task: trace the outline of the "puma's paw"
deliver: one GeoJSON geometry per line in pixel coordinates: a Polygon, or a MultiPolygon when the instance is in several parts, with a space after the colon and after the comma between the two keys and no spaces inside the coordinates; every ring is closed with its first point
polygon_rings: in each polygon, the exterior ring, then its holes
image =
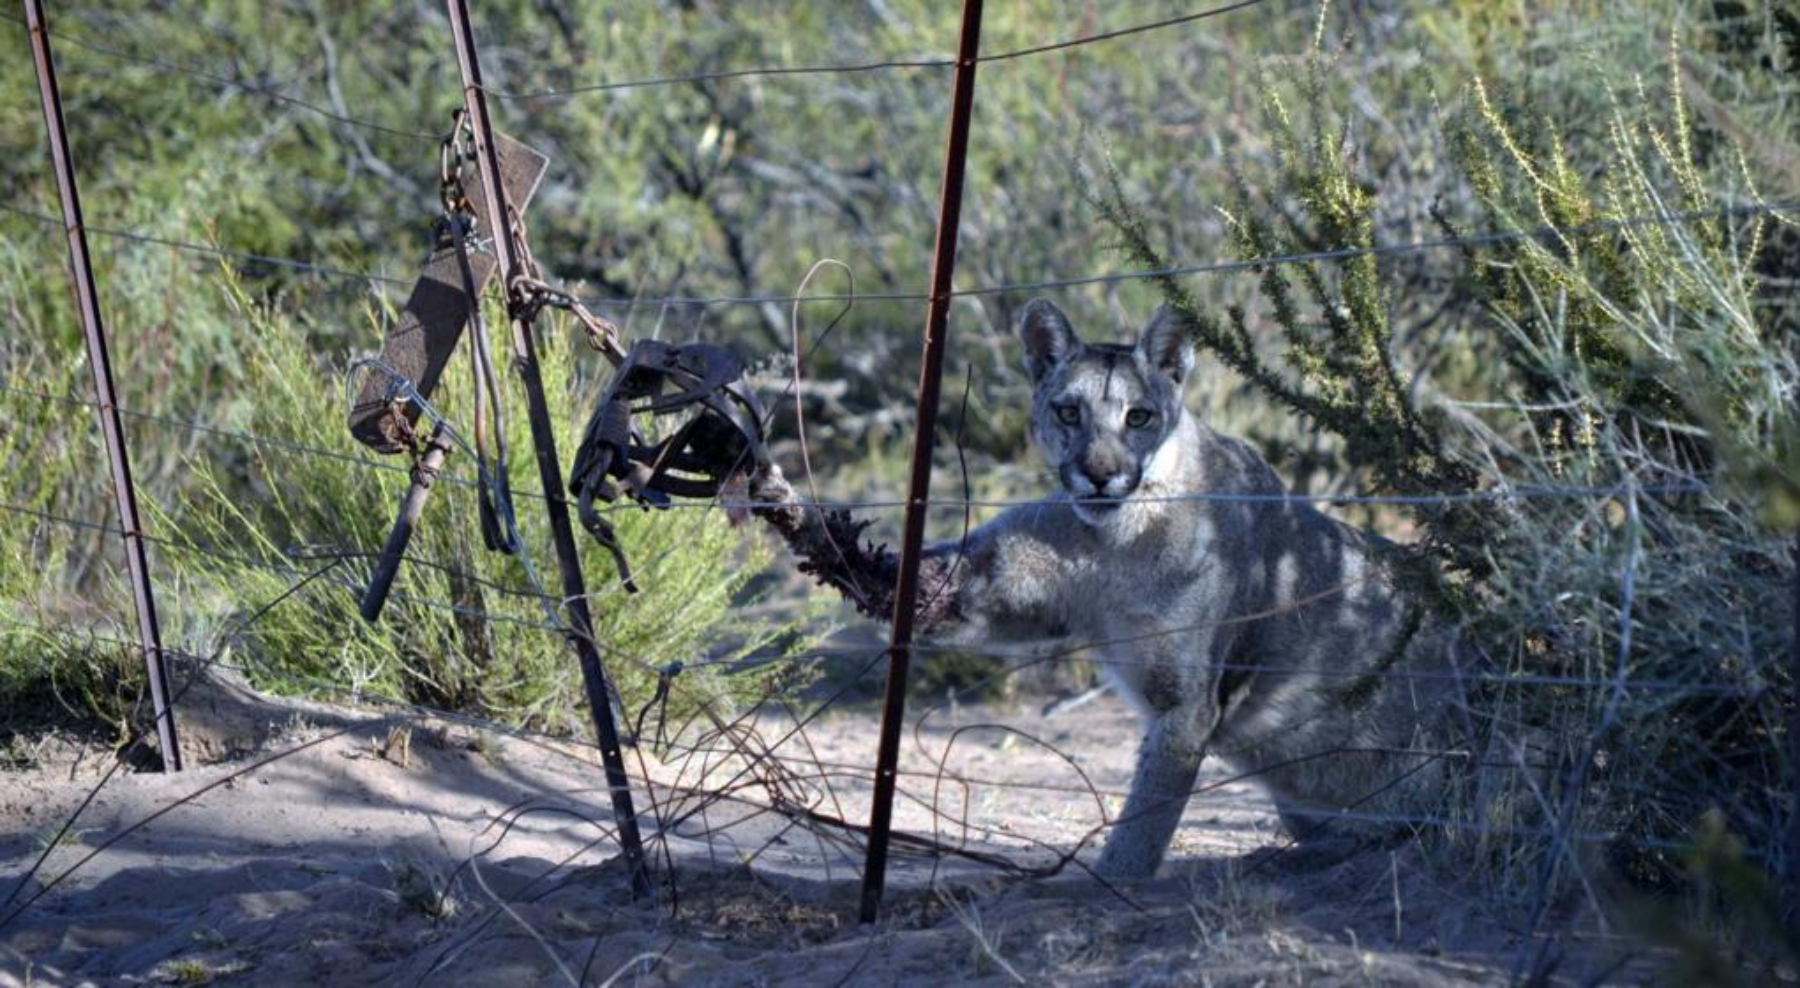
{"type": "Polygon", "coordinates": [[[1094,869],[1097,876],[1110,881],[1120,881],[1153,878],[1162,861],[1164,849],[1128,839],[1121,840],[1116,836],[1107,842],[1094,869]]]}

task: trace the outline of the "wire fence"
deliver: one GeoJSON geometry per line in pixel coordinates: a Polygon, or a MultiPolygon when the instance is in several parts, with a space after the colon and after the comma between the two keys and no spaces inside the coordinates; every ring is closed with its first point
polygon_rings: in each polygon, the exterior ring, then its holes
{"type": "MultiPolygon", "coordinates": [[[[1260,258],[1212,261],[1198,264],[955,289],[949,293],[953,299],[1031,293],[1061,289],[1188,276],[1258,272],[1267,268],[1510,244],[1564,235],[1600,232],[1714,220],[1790,214],[1800,210],[1800,204],[1784,201],[1749,203],[1718,209],[1675,211],[1602,220],[1563,227],[1543,226],[1525,230],[1508,230],[1426,239],[1373,247],[1285,253],[1260,258]]],[[[931,298],[927,292],[865,292],[852,295],[839,293],[685,296],[638,296],[630,298],[582,297],[582,303],[594,308],[656,307],[922,301],[931,298]]],[[[197,255],[266,264],[288,270],[387,287],[409,287],[404,279],[323,265],[300,259],[278,257],[102,227],[89,227],[90,232],[123,240],[168,247],[197,255]]],[[[52,226],[61,224],[52,216],[0,202],[0,209],[52,226]]]]}
{"type": "MultiPolygon", "coordinates": [[[[1765,696],[1777,687],[1772,683],[1757,687],[1695,679],[1672,680],[1614,679],[1475,671],[1431,671],[1395,669],[1381,673],[1389,680],[1601,689],[1620,688],[1637,691],[1737,697],[1765,696]]],[[[1013,676],[1029,665],[1073,661],[1104,667],[1156,665],[1156,659],[1106,655],[1108,648],[1139,642],[1190,635],[1205,628],[1199,625],[1172,625],[1126,637],[1103,638],[1066,643],[1022,657],[1020,652],[967,645],[917,645],[919,652],[1009,661],[1014,666],[997,675],[1013,676]]],[[[263,569],[285,575],[306,575],[309,571],[299,564],[322,560],[371,561],[378,555],[374,550],[327,545],[299,546],[283,559],[260,558],[193,545],[147,532],[146,539],[176,553],[199,555],[221,563],[263,569]]],[[[885,649],[828,648],[793,651],[772,659],[685,659],[680,665],[692,669],[716,664],[749,668],[768,661],[801,663],[879,657],[885,649]]],[[[1359,679],[1369,674],[1357,669],[1319,669],[1276,662],[1215,662],[1195,664],[1196,671],[1302,673],[1326,679],[1359,679]]],[[[402,594],[396,599],[493,623],[514,623],[543,630],[564,631],[562,625],[472,608],[447,601],[402,594]]],[[[543,590],[497,584],[479,574],[425,558],[406,556],[406,563],[449,573],[505,595],[556,604],[559,598],[543,590]]],[[[119,536],[123,532],[117,525],[68,518],[30,507],[0,503],[1,511],[77,529],[119,536]]],[[[367,584],[349,575],[323,581],[359,595],[367,584]]],[[[1225,619],[1221,623],[1250,624],[1270,615],[1253,613],[1225,619]]],[[[1338,596],[1351,588],[1347,585],[1321,596],[1338,596]]],[[[634,656],[632,662],[647,667],[654,664],[634,656]]],[[[979,685],[964,690],[980,693],[979,685]]]]}
{"type": "MultiPolygon", "coordinates": [[[[584,94],[738,79],[822,75],[836,76],[905,69],[949,69],[958,65],[954,57],[927,57],[807,66],[767,66],[573,86],[569,88],[511,92],[484,85],[484,92],[503,100],[533,100],[566,99],[584,94]]],[[[1243,0],[1188,14],[1067,40],[977,56],[973,61],[978,64],[1001,62],[1072,49],[1189,24],[1265,4],[1266,0],[1243,0]]]]}
{"type": "MultiPolygon", "coordinates": [[[[1522,672],[1475,650],[1465,664],[1429,669],[1206,659],[1183,670],[1228,685],[1256,675],[1319,690],[1402,683],[1416,689],[1451,687],[1446,719],[1471,722],[1496,716],[1470,699],[1484,691],[1528,689],[1569,693],[1570,724],[1562,736],[1534,737],[1525,725],[1487,725],[1517,731],[1513,746],[1336,743],[1272,764],[1256,764],[1255,753],[1309,725],[1281,721],[1218,746],[1247,771],[1148,795],[1095,781],[1044,733],[1009,724],[935,724],[944,703],[914,717],[912,761],[893,770],[905,819],[923,824],[893,834],[898,849],[930,863],[932,884],[943,861],[1019,877],[1094,870],[1092,848],[1112,831],[1235,785],[1316,770],[1315,764],[1379,758],[1404,768],[1357,797],[1296,813],[1273,857],[1329,830],[1374,824],[1474,838],[1526,838],[1552,842],[1556,867],[1581,868],[1569,847],[1630,841],[1639,847],[1678,852],[1687,844],[1624,830],[1582,830],[1573,815],[1623,694],[1739,702],[1768,698],[1786,687],[1752,667],[1694,668],[1691,678],[1633,676],[1631,656],[1638,554],[1635,540],[1619,574],[1616,628],[1579,632],[1617,645],[1618,663],[1557,674],[1522,672]],[[1447,763],[1472,778],[1483,772],[1521,775],[1530,791],[1552,790],[1540,825],[1493,822],[1454,813],[1388,811],[1388,796],[1423,778],[1448,778],[1447,763]],[[972,791],[1078,796],[1096,809],[1090,830],[1043,841],[1002,820],[982,820],[972,791]],[[984,731],[1008,736],[1073,774],[1068,782],[983,776],[954,758],[967,737],[984,731]]],[[[643,841],[650,861],[674,884],[678,857],[726,842],[741,862],[754,863],[797,831],[812,836],[826,871],[839,865],[866,880],[860,864],[874,832],[854,800],[881,783],[881,767],[821,753],[817,723],[843,709],[859,677],[801,695],[774,690],[738,708],[686,674],[712,668],[731,675],[789,665],[878,670],[893,656],[892,647],[798,647],[769,652],[651,659],[579,631],[569,612],[573,596],[546,588],[527,551],[515,568],[524,584],[496,581],[460,563],[408,553],[402,561],[519,602],[522,614],[399,590],[392,599],[409,607],[586,641],[614,669],[630,669],[657,684],[649,700],[630,704],[616,689],[600,701],[623,725],[629,789],[645,796],[643,841]]],[[[349,734],[386,730],[401,722],[439,721],[504,734],[590,768],[606,746],[253,661],[228,661],[224,654],[273,609],[315,606],[322,596],[353,600],[365,593],[380,546],[330,542],[293,546],[276,556],[199,543],[177,531],[140,533],[160,551],[276,575],[287,588],[205,648],[194,642],[164,650],[183,663],[171,709],[178,718],[183,695],[221,672],[389,711],[268,755],[197,788],[186,798],[126,827],[53,876],[40,874],[56,841],[11,886],[0,914],[2,929],[119,841],[230,781],[349,734]]],[[[1541,241],[1558,236],[1787,214],[1797,206],[1782,202],[1616,217],[1576,226],[1504,230],[1354,249],[1320,250],[931,292],[582,298],[589,307],[883,302],[931,302],[1190,276],[1259,273],[1273,268],[1541,241]]],[[[1622,476],[1608,483],[1508,483],[1460,493],[1299,493],[1250,490],[1200,490],[1133,498],[1145,504],[1188,504],[1275,511],[1320,507],[1467,507],[1527,511],[1548,503],[1629,510],[1628,538],[1641,540],[1640,502],[1729,499],[1710,474],[1692,476],[1622,476]]],[[[919,653],[992,659],[1006,666],[952,692],[967,694],[1038,665],[1107,669],[1129,683],[1167,669],[1169,643],[1232,628],[1336,620],[1378,575],[1364,575],[1271,609],[1244,608],[1203,624],[1163,624],[1136,633],[1037,641],[1024,651],[973,644],[908,646],[919,653]]],[[[468,82],[466,92],[522,102],[736,79],[958,68],[1027,58],[1200,23],[1265,5],[1247,0],[1158,21],[964,60],[933,57],[822,65],[748,67],[517,92],[468,82]]],[[[112,406],[116,413],[144,425],[231,441],[286,456],[321,459],[396,480],[417,468],[376,456],[158,411],[112,406]]],[[[291,106],[342,126],[424,142],[443,137],[364,120],[275,86],[129,52],[55,31],[48,36],[101,55],[291,106]]],[[[411,283],[385,275],[122,229],[89,226],[87,233],[216,260],[385,288],[411,283]]],[[[527,799],[493,816],[493,842],[464,863],[473,868],[503,847],[512,828],[529,813],[568,813],[598,834],[583,850],[597,852],[625,843],[617,824],[588,808],[614,785],[527,799]]],[[[1043,499],[965,496],[926,499],[795,497],[785,506],[812,517],[852,511],[1044,511],[1043,499]]],[[[0,503],[0,513],[81,532],[124,537],[129,525],[71,517],[40,506],[0,503]]],[[[143,643],[104,633],[9,619],[0,631],[133,650],[143,643]]],[[[423,976],[453,964],[504,912],[496,911],[452,936],[423,976]]],[[[102,409],[94,399],[0,384],[0,397],[43,405],[102,409]]],[[[476,474],[446,472],[442,478],[462,499],[488,488],[492,465],[466,442],[476,474]]],[[[768,511],[767,502],[724,494],[667,507],[697,513],[768,511]]],[[[546,869],[512,898],[523,903],[570,876],[580,852],[546,869]]],[[[922,576],[921,599],[932,600],[953,584],[954,565],[922,576]]],[[[511,492],[534,509],[565,503],[539,486],[511,492]]],[[[66,226],[60,218],[0,202],[0,210],[49,226],[66,226]]],[[[73,830],[116,765],[61,828],[73,830]]],[[[583,605],[620,593],[610,587],[577,596],[583,605]]],[[[1095,873],[1109,893],[1130,901],[1131,892],[1095,873]]],[[[459,440],[463,430],[426,406],[459,440]]],[[[967,529],[950,556],[969,550],[967,529]]]]}

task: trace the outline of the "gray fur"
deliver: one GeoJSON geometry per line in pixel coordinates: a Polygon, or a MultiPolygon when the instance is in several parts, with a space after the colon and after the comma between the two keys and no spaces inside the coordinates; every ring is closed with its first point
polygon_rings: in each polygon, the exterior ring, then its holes
{"type": "MultiPolygon", "coordinates": [[[[1267,463],[1243,442],[1214,433],[1184,408],[1180,387],[1194,359],[1175,318],[1161,311],[1133,346],[1083,343],[1055,305],[1039,300],[1026,307],[1019,329],[1035,384],[1031,435],[1062,488],[1041,503],[1009,510],[968,536],[927,549],[928,573],[943,573],[950,599],[925,620],[928,638],[990,649],[1093,643],[1106,676],[1142,713],[1147,727],[1130,793],[1100,857],[1100,873],[1120,878],[1152,874],[1166,853],[1206,754],[1266,784],[1289,831],[1304,838],[1335,811],[1378,814],[1417,811],[1419,798],[1442,788],[1442,762],[1414,753],[1451,710],[1450,635],[1414,612],[1380,561],[1379,541],[1295,501],[1181,500],[1191,494],[1282,495],[1285,489],[1267,463]],[[1390,665],[1440,678],[1386,677],[1390,665]]],[[[777,474],[756,495],[772,502],[792,495],[777,474]]],[[[1339,819],[1329,829],[1338,836],[1357,826],[1339,819]]]]}

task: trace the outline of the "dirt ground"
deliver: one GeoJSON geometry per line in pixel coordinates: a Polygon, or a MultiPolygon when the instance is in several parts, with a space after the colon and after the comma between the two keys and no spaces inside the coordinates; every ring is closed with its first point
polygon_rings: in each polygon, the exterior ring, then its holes
{"type": "MultiPolygon", "coordinates": [[[[223,687],[189,718],[192,768],[176,776],[122,772],[111,778],[61,841],[55,832],[93,788],[106,761],[43,749],[37,768],[0,774],[0,779],[0,984],[904,985],[1041,983],[1079,985],[1483,984],[1506,982],[1521,949],[1518,933],[1428,875],[1415,847],[1381,849],[1322,863],[1283,853],[1270,808],[1252,785],[1225,781],[1192,801],[1169,863],[1157,879],[1108,889],[1074,864],[1049,877],[1024,876],[966,856],[925,854],[913,840],[897,842],[882,922],[857,924],[861,847],[840,828],[800,826],[769,803],[864,820],[877,720],[869,707],[830,712],[797,733],[787,715],[759,718],[760,765],[784,764],[783,785],[751,785],[708,807],[681,791],[725,788],[745,770],[744,757],[632,754],[655,783],[635,785],[656,868],[656,894],[632,899],[593,750],[367,710],[263,698],[223,687]],[[49,849],[35,877],[21,877],[49,849]]],[[[1106,698],[1048,717],[1037,703],[935,710],[906,735],[897,827],[941,844],[1042,869],[1088,838],[1122,798],[1137,737],[1132,714],[1106,698]],[[999,724],[1027,730],[1074,756],[1072,761],[999,724]]],[[[1653,968],[1623,943],[1565,960],[1552,980],[1579,983],[1611,967],[1610,980],[1642,980],[1653,968]]]]}

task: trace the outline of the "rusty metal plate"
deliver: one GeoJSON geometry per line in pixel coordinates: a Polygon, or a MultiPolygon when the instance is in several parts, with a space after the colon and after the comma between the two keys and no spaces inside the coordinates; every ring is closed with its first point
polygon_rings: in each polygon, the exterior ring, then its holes
{"type": "MultiPolygon", "coordinates": [[[[443,247],[429,254],[399,319],[390,327],[379,360],[412,383],[421,396],[430,397],[469,320],[473,302],[465,291],[458,253],[453,247],[443,247]]],[[[414,403],[396,399],[394,378],[379,368],[370,369],[349,414],[349,427],[354,438],[380,453],[403,452],[421,411],[414,403]]],[[[508,201],[523,214],[549,165],[547,156],[502,134],[494,135],[508,201]]],[[[488,232],[479,229],[467,257],[478,294],[495,275],[495,258],[490,250],[477,249],[488,232]]],[[[475,215],[485,224],[488,214],[483,183],[469,179],[464,184],[475,215]]]]}

